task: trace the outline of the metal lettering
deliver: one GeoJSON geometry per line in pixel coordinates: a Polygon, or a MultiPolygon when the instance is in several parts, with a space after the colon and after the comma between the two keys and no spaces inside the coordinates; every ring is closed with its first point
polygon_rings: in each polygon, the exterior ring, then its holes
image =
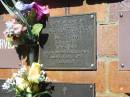
{"type": "Polygon", "coordinates": [[[13,49],[14,47],[9,44],[5,39],[0,39],[0,49],[13,49]]]}

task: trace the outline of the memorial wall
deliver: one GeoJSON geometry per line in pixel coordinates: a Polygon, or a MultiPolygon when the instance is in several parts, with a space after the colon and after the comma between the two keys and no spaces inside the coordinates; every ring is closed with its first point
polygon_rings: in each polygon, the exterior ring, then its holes
{"type": "MultiPolygon", "coordinates": [[[[78,1],[72,0],[46,0],[45,4],[48,4],[50,11],[50,16],[47,23],[46,28],[42,32],[44,39],[40,45],[39,52],[39,62],[44,64],[48,76],[50,80],[52,80],[56,87],[56,92],[53,96],[59,97],[63,96],[72,97],[77,97],[75,96],[82,97],[129,97],[130,89],[130,71],[129,51],[130,53],[129,44],[129,33],[130,29],[129,24],[130,0],[76,0],[78,1]]],[[[0,33],[0,79],[6,79],[12,75],[12,73],[16,72],[19,67],[19,61],[15,61],[18,57],[14,50],[8,44],[0,33]],[[5,54],[5,51],[9,52],[10,56],[5,54]],[[10,51],[13,52],[10,55],[10,51]],[[13,59],[14,61],[9,62],[13,59]]],[[[8,15],[2,13],[1,16],[0,25],[4,25],[4,22],[8,19],[8,15]]],[[[0,26],[1,32],[3,31],[4,27],[0,26]]],[[[0,90],[0,94],[2,93],[0,90]]]]}

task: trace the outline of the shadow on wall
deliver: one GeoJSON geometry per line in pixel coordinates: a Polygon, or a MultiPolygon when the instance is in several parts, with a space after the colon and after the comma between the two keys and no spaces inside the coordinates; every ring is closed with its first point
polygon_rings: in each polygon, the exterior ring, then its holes
{"type": "Polygon", "coordinates": [[[125,93],[129,96],[127,97],[130,97],[130,93],[125,93]]]}
{"type": "Polygon", "coordinates": [[[94,4],[107,3],[114,3],[123,1],[125,0],[86,0],[86,3],[90,5],[94,4]]]}
{"type": "Polygon", "coordinates": [[[43,2],[44,4],[48,4],[50,8],[55,8],[68,7],[80,6],[83,5],[83,2],[86,1],[86,3],[90,5],[94,4],[107,3],[114,3],[123,1],[125,0],[44,0],[43,2]]]}
{"type": "Polygon", "coordinates": [[[83,5],[83,2],[86,1],[87,4],[90,5],[104,3],[114,3],[124,1],[124,0],[44,0],[44,2],[43,0],[44,4],[48,4],[50,8],[55,8],[68,7],[80,6],[83,5]]]}
{"type": "MultiPolygon", "coordinates": [[[[37,0],[40,2],[44,4],[50,5],[48,6],[51,8],[55,8],[70,7],[79,6],[83,5],[84,0],[37,0]]],[[[104,3],[112,3],[124,1],[125,0],[86,0],[86,3],[90,5],[104,3]]],[[[0,10],[1,8],[0,14],[7,13],[4,7],[0,4],[0,10]]],[[[27,1],[31,1],[33,0],[29,0],[27,1]]],[[[8,3],[10,3],[9,1],[8,3]]]]}
{"type": "Polygon", "coordinates": [[[49,5],[50,8],[59,8],[66,7],[75,6],[79,6],[83,5],[83,1],[85,0],[46,0],[42,1],[45,2],[43,3],[49,5]]]}
{"type": "Polygon", "coordinates": [[[6,13],[7,15],[7,12],[1,3],[0,4],[0,15],[6,13]]]}
{"type": "MultiPolygon", "coordinates": [[[[1,3],[0,1],[0,15],[5,13],[6,15],[8,13],[1,3]]],[[[7,4],[10,6],[14,5],[13,4],[12,1],[8,0],[6,0],[7,4]]],[[[3,0],[3,1],[4,1],[5,0],[3,0]]]]}

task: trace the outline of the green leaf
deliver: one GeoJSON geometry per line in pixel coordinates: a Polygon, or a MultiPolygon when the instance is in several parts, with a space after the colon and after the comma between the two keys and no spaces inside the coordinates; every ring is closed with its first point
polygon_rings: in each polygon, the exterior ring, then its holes
{"type": "Polygon", "coordinates": [[[37,36],[39,36],[40,31],[42,30],[43,26],[42,24],[38,23],[39,24],[34,24],[32,28],[32,35],[37,36]]]}
{"type": "Polygon", "coordinates": [[[15,2],[17,1],[13,0],[12,1],[14,5],[17,3],[15,2]]]}
{"type": "Polygon", "coordinates": [[[20,11],[21,10],[16,9],[17,14],[16,15],[20,18],[23,23],[25,23],[29,28],[29,25],[27,21],[20,11]]]}
{"type": "Polygon", "coordinates": [[[27,97],[33,97],[31,93],[27,93],[26,96],[27,97]]]}
{"type": "MultiPolygon", "coordinates": [[[[33,97],[37,97],[41,95],[48,95],[47,96],[47,97],[51,97],[51,93],[47,91],[43,91],[45,92],[41,92],[34,95],[33,97]]],[[[45,97],[46,97],[46,96],[45,96],[45,97]]]]}
{"type": "Polygon", "coordinates": [[[27,21],[31,26],[35,24],[36,22],[36,14],[35,10],[31,10],[27,16],[26,17],[27,21]]]}

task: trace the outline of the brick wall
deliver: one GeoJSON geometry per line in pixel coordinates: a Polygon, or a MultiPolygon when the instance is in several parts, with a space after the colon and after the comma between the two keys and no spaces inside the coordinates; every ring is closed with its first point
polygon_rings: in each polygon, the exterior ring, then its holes
{"type": "MultiPolygon", "coordinates": [[[[53,0],[50,0],[49,5],[51,6],[50,13],[51,16],[61,16],[67,14],[78,14],[96,12],[97,14],[97,62],[97,71],[47,71],[48,73],[49,78],[55,82],[60,82],[87,83],[96,83],[96,96],[99,97],[130,97],[125,93],[130,93],[130,71],[119,71],[118,68],[118,40],[118,25],[119,27],[118,12],[123,9],[121,5],[120,7],[120,2],[123,2],[123,0],[79,0],[74,6],[73,4],[69,7],[57,6],[56,2],[58,2],[57,0],[51,1],[53,0]],[[53,2],[56,1],[55,3],[53,2]]],[[[17,71],[14,69],[0,69],[0,78],[4,79],[11,76],[12,72],[13,72],[17,71]]],[[[6,21],[7,17],[4,16],[6,21]]],[[[124,8],[123,10],[125,10],[128,8],[124,8]]],[[[128,1],[130,0],[126,0],[124,1],[128,1]]],[[[71,1],[75,2],[74,0],[71,1]]]]}

